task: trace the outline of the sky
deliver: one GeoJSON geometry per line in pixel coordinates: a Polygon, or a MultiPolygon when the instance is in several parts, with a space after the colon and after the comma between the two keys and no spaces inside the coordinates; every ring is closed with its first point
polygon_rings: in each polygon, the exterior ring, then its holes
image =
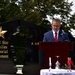
{"type": "MultiPolygon", "coordinates": [[[[68,1],[71,2],[73,1],[73,6],[70,8],[72,8],[72,12],[70,13],[75,13],[75,0],[70,0],[68,1]]],[[[75,30],[72,30],[71,34],[72,34],[74,38],[75,36],[75,30]]]]}
{"type": "Polygon", "coordinates": [[[74,13],[75,11],[75,0],[69,0],[69,2],[71,2],[73,1],[72,11],[73,9],[72,13],[74,13]]]}

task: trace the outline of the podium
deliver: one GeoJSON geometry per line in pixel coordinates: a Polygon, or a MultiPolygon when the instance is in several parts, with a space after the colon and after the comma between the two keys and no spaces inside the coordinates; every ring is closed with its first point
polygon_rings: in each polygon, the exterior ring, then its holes
{"type": "Polygon", "coordinates": [[[55,68],[55,64],[57,60],[56,56],[59,56],[58,61],[59,59],[60,65],[61,68],[63,66],[68,63],[67,62],[68,53],[72,48],[72,43],[70,42],[40,42],[39,45],[39,63],[40,69],[47,68],[49,68],[49,57],[51,57],[52,67],[53,68],[55,68]]]}

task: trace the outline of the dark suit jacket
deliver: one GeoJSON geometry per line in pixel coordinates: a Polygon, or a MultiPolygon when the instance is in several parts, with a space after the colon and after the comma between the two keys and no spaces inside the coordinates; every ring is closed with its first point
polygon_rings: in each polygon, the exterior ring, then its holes
{"type": "MultiPolygon", "coordinates": [[[[43,42],[54,42],[54,38],[52,30],[49,31],[45,33],[44,34],[43,42]]],[[[59,30],[58,38],[58,42],[59,42],[69,41],[69,38],[67,33],[66,32],[62,32],[62,30],[59,30]]]]}

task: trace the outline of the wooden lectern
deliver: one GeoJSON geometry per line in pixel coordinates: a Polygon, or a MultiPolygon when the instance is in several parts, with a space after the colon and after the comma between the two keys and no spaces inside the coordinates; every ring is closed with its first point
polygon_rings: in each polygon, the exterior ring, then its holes
{"type": "Polygon", "coordinates": [[[39,45],[39,61],[40,69],[47,68],[49,68],[49,57],[51,57],[52,67],[53,68],[55,68],[55,64],[57,60],[56,56],[60,56],[58,59],[60,63],[60,67],[65,66],[63,65],[67,64],[67,61],[68,53],[72,48],[72,43],[70,42],[40,42],[39,45]]]}

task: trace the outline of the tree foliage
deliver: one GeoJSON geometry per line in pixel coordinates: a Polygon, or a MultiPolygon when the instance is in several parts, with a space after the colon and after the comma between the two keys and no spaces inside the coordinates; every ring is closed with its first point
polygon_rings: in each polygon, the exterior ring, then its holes
{"type": "Polygon", "coordinates": [[[41,1],[37,0],[1,0],[0,3],[0,22],[3,22],[16,19],[20,18],[18,19],[23,19],[27,21],[31,22],[37,25],[41,25],[45,27],[49,26],[47,27],[49,28],[50,23],[47,19],[47,15],[49,15],[50,19],[53,19],[54,17],[54,15],[60,15],[62,24],[64,29],[64,30],[68,31],[72,28],[75,29],[74,25],[75,21],[75,14],[71,14],[72,9],[71,8],[72,4],[73,6],[73,2],[69,3],[68,0],[56,0],[58,1],[54,0],[39,0],[41,1]]]}
{"type": "Polygon", "coordinates": [[[1,0],[0,3],[0,22],[4,22],[16,19],[20,17],[21,12],[19,7],[15,2],[18,0],[1,0]]]}

